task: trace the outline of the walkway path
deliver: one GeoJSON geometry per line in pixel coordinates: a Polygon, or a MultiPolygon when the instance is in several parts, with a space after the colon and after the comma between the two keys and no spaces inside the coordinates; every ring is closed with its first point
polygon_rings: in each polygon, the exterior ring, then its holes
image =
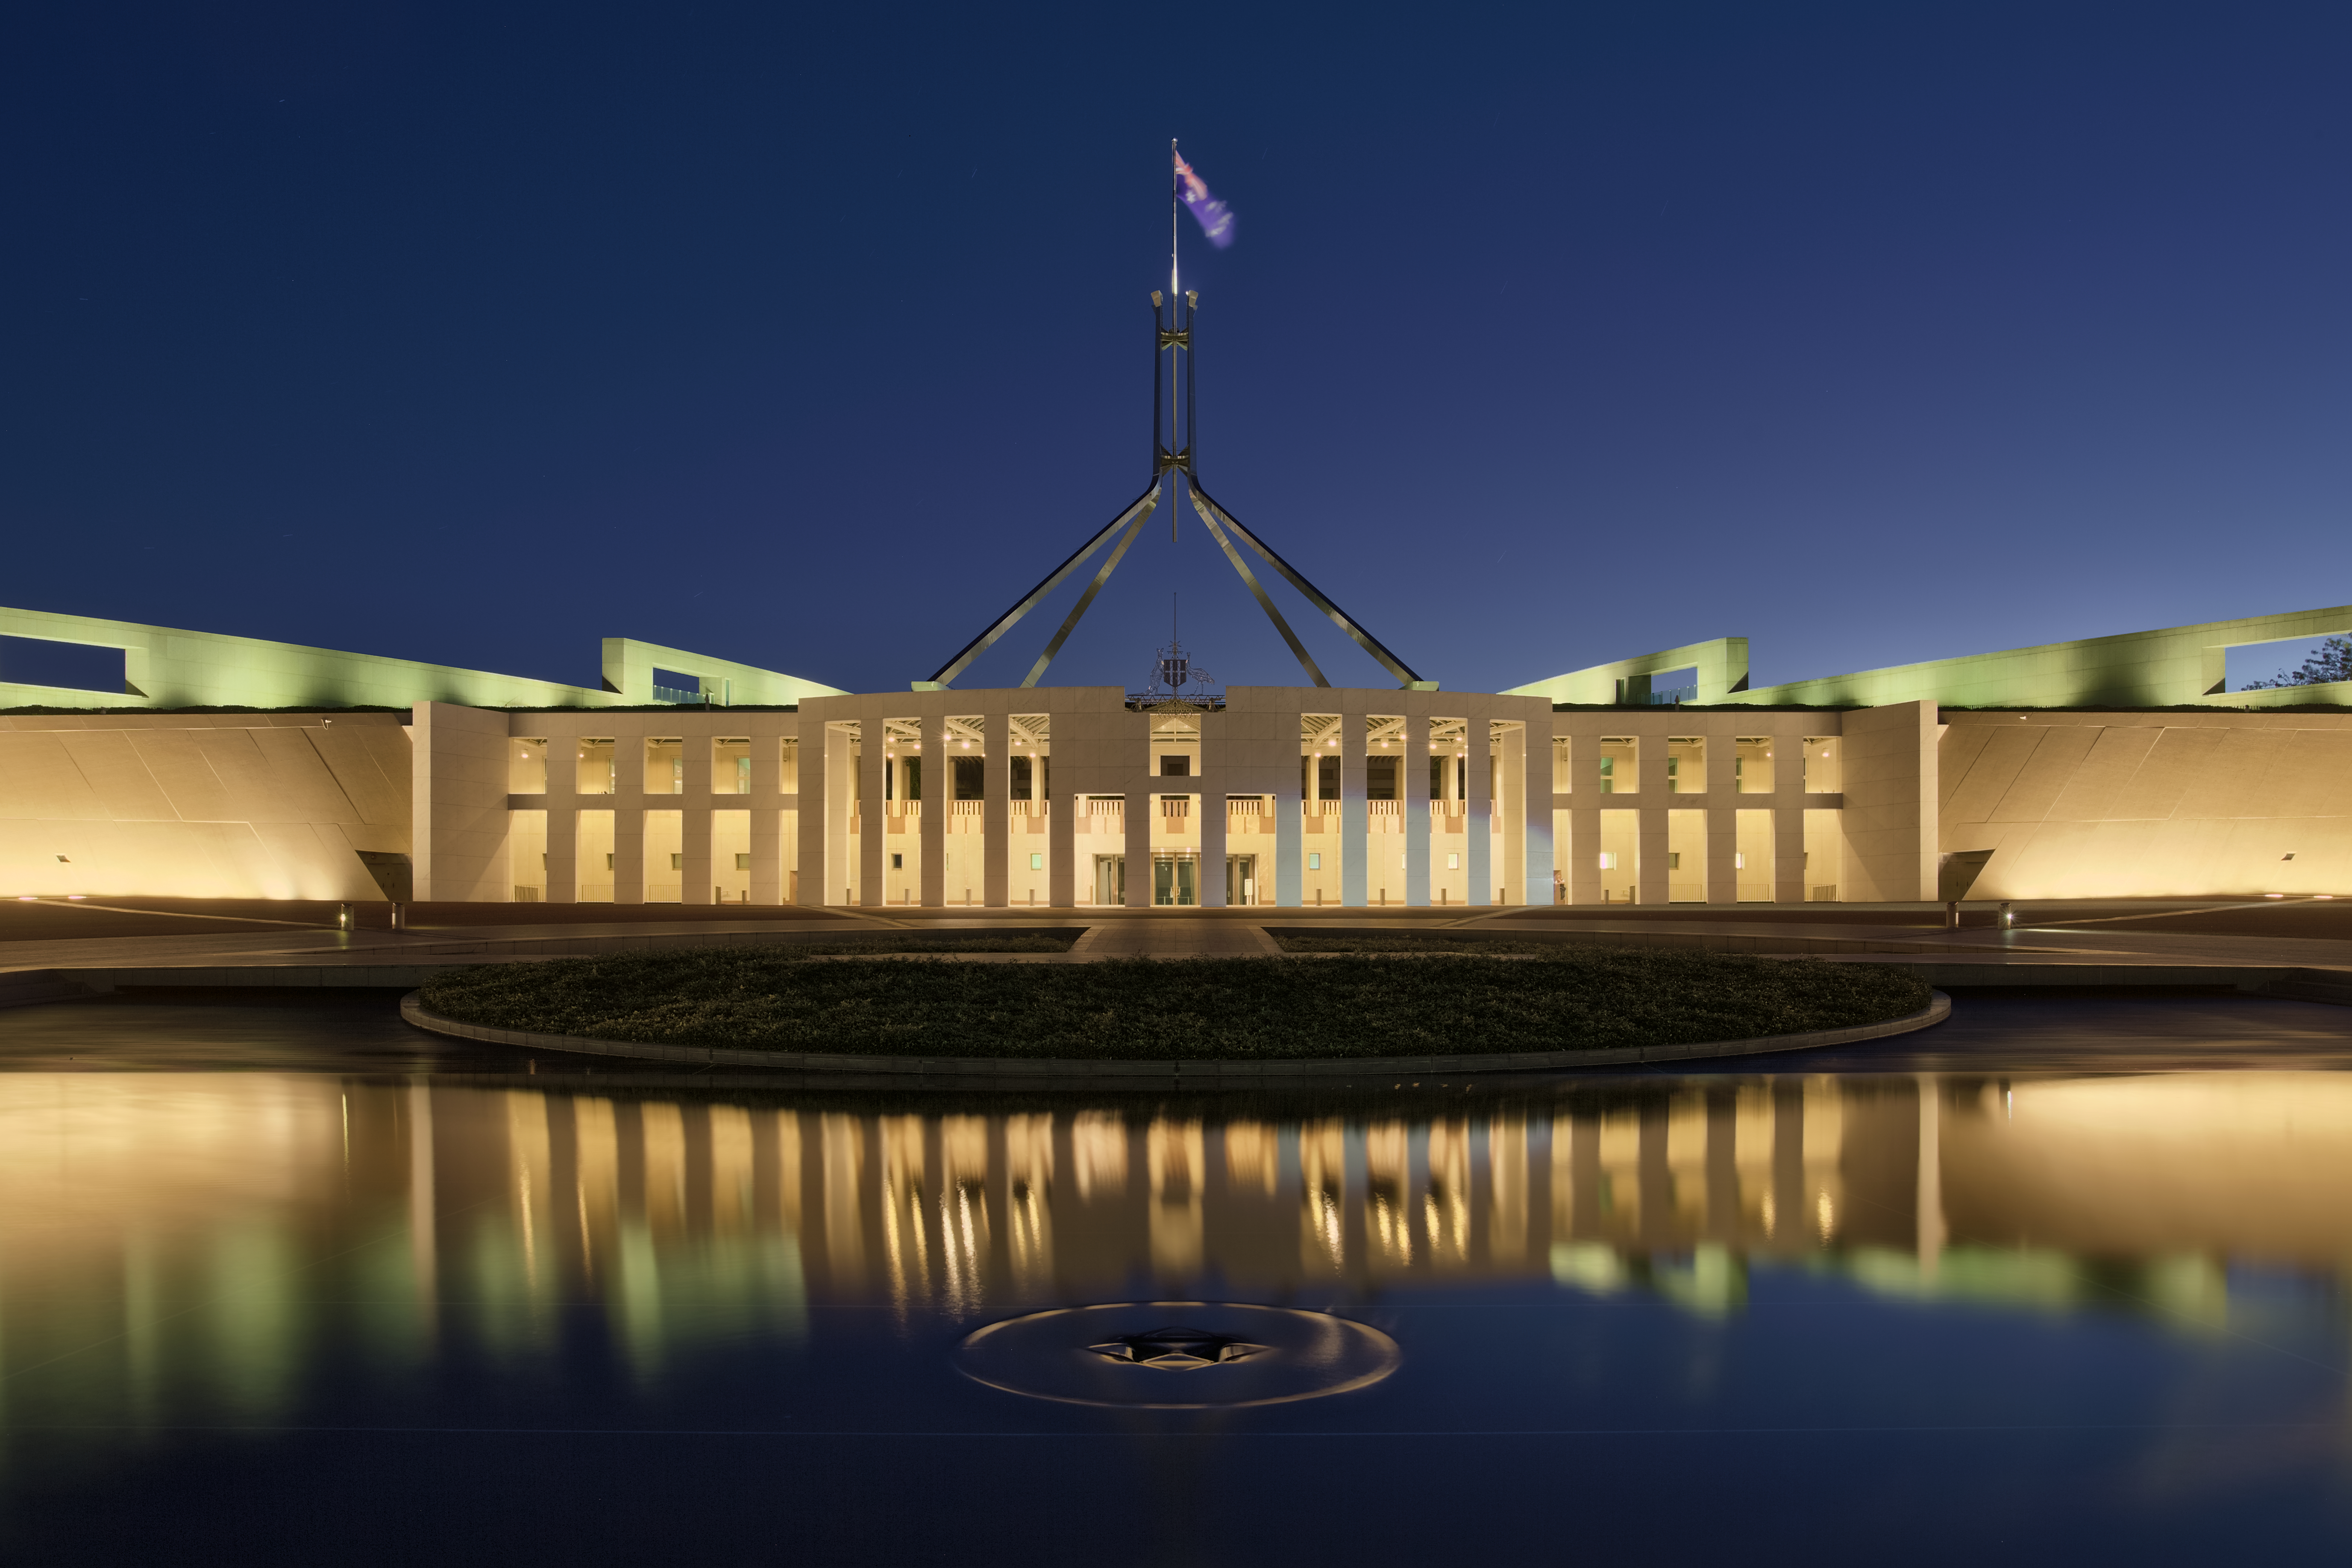
{"type": "Polygon", "coordinates": [[[1836,961],[1930,964],[1936,984],[2114,984],[2136,971],[2146,984],[2188,984],[2208,970],[2212,984],[2241,984],[2254,970],[2352,970],[2352,905],[2294,900],[2274,919],[2261,905],[2183,904],[2180,913],[2117,917],[2115,902],[2034,906],[2043,923],[2004,931],[1979,923],[1954,932],[1937,928],[1934,906],[1747,907],[1717,912],[1687,906],[1601,915],[1551,909],[1496,910],[1465,919],[1460,910],[902,910],[883,921],[864,913],[812,911],[803,920],[664,918],[549,921],[545,917],[404,931],[342,931],[290,922],[259,928],[191,918],[164,935],[63,937],[57,921],[18,927],[44,935],[13,942],[0,927],[0,1005],[76,985],[74,971],[94,984],[410,985],[432,967],[654,948],[826,940],[890,930],[929,932],[1085,928],[1071,954],[1042,962],[1077,962],[1113,957],[1248,956],[1279,952],[1266,927],[1532,937],[1826,957],[1836,961]]]}

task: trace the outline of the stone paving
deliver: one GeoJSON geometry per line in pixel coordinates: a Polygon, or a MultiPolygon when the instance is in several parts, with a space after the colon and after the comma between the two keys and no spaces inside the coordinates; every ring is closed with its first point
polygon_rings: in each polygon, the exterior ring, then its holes
{"type": "Polygon", "coordinates": [[[685,919],[667,910],[661,918],[550,921],[536,910],[509,924],[469,923],[420,930],[343,931],[290,921],[259,928],[191,916],[162,934],[0,940],[0,994],[70,982],[70,972],[109,971],[97,984],[163,984],[169,970],[193,984],[404,984],[430,967],[678,946],[803,941],[893,931],[933,932],[1085,927],[1070,954],[1003,955],[993,962],[1086,962],[1106,958],[1272,955],[1279,951],[1266,927],[1503,934],[1823,957],[1844,962],[1933,963],[1937,984],[2050,983],[2068,974],[2106,984],[2118,971],[2140,971],[2146,983],[2184,984],[2209,969],[2215,983],[2237,983],[2255,970],[2352,971],[2352,908],[2339,917],[2319,900],[2263,905],[2210,900],[2166,912],[2117,913],[2116,903],[2034,906],[2042,922],[2000,931],[1979,922],[1951,932],[1931,923],[1941,912],[1927,905],[1733,909],[1595,911],[1547,909],[1462,910],[987,910],[813,911],[799,921],[685,919]],[[2215,928],[2189,932],[2161,929],[2167,919],[2215,928]]]}

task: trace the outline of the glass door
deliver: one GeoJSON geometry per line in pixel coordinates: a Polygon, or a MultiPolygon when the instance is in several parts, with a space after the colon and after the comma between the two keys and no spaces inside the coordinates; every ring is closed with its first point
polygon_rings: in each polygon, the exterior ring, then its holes
{"type": "Polygon", "coordinates": [[[1196,856],[1155,856],[1153,866],[1153,904],[1163,907],[1191,907],[1198,904],[1198,861],[1196,856]]]}

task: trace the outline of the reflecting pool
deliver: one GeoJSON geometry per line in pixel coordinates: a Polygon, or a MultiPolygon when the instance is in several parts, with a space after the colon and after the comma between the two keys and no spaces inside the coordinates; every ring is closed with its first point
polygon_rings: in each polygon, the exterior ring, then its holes
{"type": "Polygon", "coordinates": [[[1579,1079],[1508,1090],[1287,1100],[851,1098],[503,1075],[36,1070],[0,1075],[0,1481],[13,1559],[584,1561],[745,1549],[812,1562],[1408,1562],[1494,1552],[1807,1551],[1832,1562],[2270,1555],[2351,1541],[2352,1073],[2273,1068],[2117,1073],[1824,1072],[1579,1079]]]}

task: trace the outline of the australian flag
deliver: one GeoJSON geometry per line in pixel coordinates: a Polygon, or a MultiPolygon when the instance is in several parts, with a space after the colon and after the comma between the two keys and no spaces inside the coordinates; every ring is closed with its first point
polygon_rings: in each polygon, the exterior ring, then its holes
{"type": "Polygon", "coordinates": [[[1234,237],[1234,216],[1226,203],[1213,197],[1208,187],[1189,164],[1178,153],[1174,163],[1181,199],[1200,225],[1206,238],[1218,249],[1230,247],[1234,237]]]}

